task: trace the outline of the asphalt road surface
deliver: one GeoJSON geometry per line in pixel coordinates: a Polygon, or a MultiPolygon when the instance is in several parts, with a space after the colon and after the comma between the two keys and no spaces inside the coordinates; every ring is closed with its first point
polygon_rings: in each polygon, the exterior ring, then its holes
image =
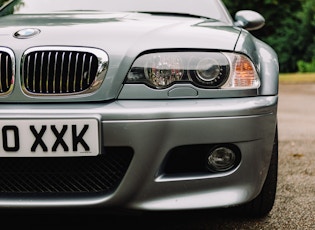
{"type": "Polygon", "coordinates": [[[246,219],[237,215],[233,215],[223,210],[215,210],[212,212],[195,212],[173,213],[149,215],[134,215],[108,214],[104,215],[83,213],[70,213],[62,214],[58,211],[50,212],[30,212],[22,210],[19,214],[1,215],[0,218],[1,223],[8,222],[11,229],[15,224],[19,224],[25,228],[40,226],[41,228],[60,227],[70,226],[91,229],[134,229],[210,229],[282,229],[286,230],[297,229],[306,230],[311,229],[315,229],[315,84],[302,84],[300,85],[280,85],[280,91],[278,117],[279,139],[279,168],[278,187],[276,199],[274,207],[268,216],[262,219],[246,219]]]}

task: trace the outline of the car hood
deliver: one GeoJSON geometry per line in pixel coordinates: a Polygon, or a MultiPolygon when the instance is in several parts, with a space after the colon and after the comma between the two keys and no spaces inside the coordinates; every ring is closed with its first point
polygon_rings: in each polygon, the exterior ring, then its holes
{"type": "Polygon", "coordinates": [[[100,89],[103,93],[95,93],[92,100],[101,100],[115,98],[131,65],[135,58],[143,52],[150,50],[173,49],[234,50],[241,30],[220,22],[214,20],[188,17],[152,15],[145,13],[113,13],[69,12],[66,14],[14,15],[10,15],[0,18],[0,43],[13,50],[16,57],[16,65],[20,65],[20,61],[23,53],[30,47],[45,46],[68,46],[91,47],[102,49],[109,55],[109,68],[104,83],[107,82],[100,89]],[[18,31],[26,28],[36,28],[41,31],[38,35],[27,39],[17,39],[12,35],[18,31]]]}

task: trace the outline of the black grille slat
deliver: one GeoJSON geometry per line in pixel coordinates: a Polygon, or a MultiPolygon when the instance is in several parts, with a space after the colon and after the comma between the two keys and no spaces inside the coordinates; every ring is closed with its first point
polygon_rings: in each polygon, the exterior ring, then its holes
{"type": "Polygon", "coordinates": [[[113,192],[124,176],[131,161],[133,153],[130,148],[117,148],[113,147],[107,149],[105,154],[94,157],[64,157],[56,158],[52,157],[42,158],[1,158],[0,165],[0,194],[13,195],[41,194],[44,195],[72,194],[70,195],[89,193],[106,193],[113,192]]]}
{"type": "Polygon", "coordinates": [[[10,54],[4,51],[0,51],[0,94],[5,94],[9,92],[11,88],[12,82],[13,84],[13,65],[12,60],[10,54]]]}
{"type": "Polygon", "coordinates": [[[82,51],[70,50],[72,51],[64,50],[59,50],[55,51],[53,50],[43,51],[33,51],[29,53],[24,57],[23,74],[24,86],[27,91],[34,94],[71,94],[84,91],[90,88],[94,80],[96,79],[98,71],[98,57],[92,53],[82,51]]]}

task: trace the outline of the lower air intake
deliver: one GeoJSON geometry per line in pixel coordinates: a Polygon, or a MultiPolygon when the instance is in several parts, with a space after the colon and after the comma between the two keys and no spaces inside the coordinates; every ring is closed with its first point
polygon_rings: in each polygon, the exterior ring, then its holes
{"type": "Polygon", "coordinates": [[[2,158],[0,162],[0,195],[21,195],[25,194],[52,195],[68,194],[72,196],[76,194],[107,193],[111,193],[117,188],[125,174],[133,156],[133,151],[129,148],[107,148],[105,154],[94,157],[75,157],[45,158],[2,158]]]}

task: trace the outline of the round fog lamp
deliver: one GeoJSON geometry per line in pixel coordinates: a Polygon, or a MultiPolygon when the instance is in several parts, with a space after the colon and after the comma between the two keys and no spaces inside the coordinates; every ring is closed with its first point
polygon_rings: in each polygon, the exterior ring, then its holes
{"type": "Polygon", "coordinates": [[[207,158],[207,164],[210,170],[213,171],[221,172],[226,171],[234,167],[234,166],[236,162],[236,153],[229,148],[225,147],[219,147],[210,152],[207,158]]]}

